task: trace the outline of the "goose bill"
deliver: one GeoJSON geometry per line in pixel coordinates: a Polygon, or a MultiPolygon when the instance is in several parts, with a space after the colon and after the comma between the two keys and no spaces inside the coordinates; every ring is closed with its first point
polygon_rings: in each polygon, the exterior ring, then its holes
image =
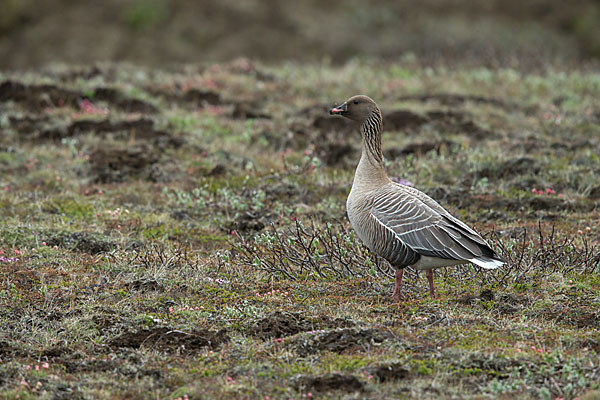
{"type": "Polygon", "coordinates": [[[345,103],[341,105],[333,108],[330,110],[330,114],[344,114],[347,110],[347,104],[345,103]]]}

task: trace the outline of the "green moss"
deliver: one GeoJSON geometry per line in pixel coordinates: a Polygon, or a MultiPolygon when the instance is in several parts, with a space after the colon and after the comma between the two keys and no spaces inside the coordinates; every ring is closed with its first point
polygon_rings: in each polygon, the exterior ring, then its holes
{"type": "Polygon", "coordinates": [[[171,227],[165,224],[161,224],[155,226],[147,227],[141,230],[144,237],[148,239],[159,240],[173,239],[181,234],[181,230],[177,227],[171,227]]]}
{"type": "Polygon", "coordinates": [[[434,371],[435,365],[434,360],[427,360],[411,359],[408,363],[412,372],[421,375],[432,375],[434,371]]]}
{"type": "Polygon", "coordinates": [[[58,197],[47,200],[42,207],[45,212],[56,214],[66,217],[77,219],[86,219],[91,217],[95,214],[94,207],[90,204],[74,198],[66,197],[58,197]]]}

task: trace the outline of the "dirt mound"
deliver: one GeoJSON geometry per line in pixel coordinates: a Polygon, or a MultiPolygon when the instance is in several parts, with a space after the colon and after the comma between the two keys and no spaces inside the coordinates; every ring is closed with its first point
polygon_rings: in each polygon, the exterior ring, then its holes
{"type": "Polygon", "coordinates": [[[277,217],[268,213],[263,214],[247,211],[225,225],[224,231],[228,233],[234,231],[245,234],[250,234],[258,232],[264,229],[265,227],[270,225],[277,217]]]}
{"type": "Polygon", "coordinates": [[[180,147],[183,143],[180,138],[176,138],[164,131],[154,130],[154,121],[144,118],[132,120],[112,121],[107,119],[103,120],[80,120],[74,121],[65,128],[50,129],[43,131],[40,135],[40,139],[59,139],[86,133],[93,132],[98,135],[121,132],[127,134],[124,138],[131,142],[138,140],[149,141],[157,145],[167,145],[175,147],[180,147]]]}
{"type": "Polygon", "coordinates": [[[393,336],[389,332],[371,328],[366,329],[346,328],[328,331],[320,331],[299,336],[293,340],[295,349],[300,356],[304,356],[322,351],[329,351],[339,353],[356,350],[363,350],[375,344],[383,342],[393,336]]]}
{"type": "Polygon", "coordinates": [[[403,379],[408,377],[409,370],[405,368],[399,363],[390,363],[388,364],[382,364],[369,368],[368,371],[371,375],[375,377],[381,382],[385,382],[403,379]]]}
{"type": "Polygon", "coordinates": [[[429,119],[421,115],[408,110],[396,110],[388,113],[384,113],[383,128],[387,131],[396,131],[406,129],[412,129],[417,128],[426,123],[429,122],[429,119]]]}
{"type": "Polygon", "coordinates": [[[98,147],[90,153],[89,158],[93,174],[96,182],[106,183],[127,181],[131,178],[142,178],[148,179],[151,172],[150,167],[159,160],[159,155],[153,149],[146,145],[128,146],[114,146],[108,146],[98,147]]]}
{"type": "Polygon", "coordinates": [[[12,101],[21,105],[31,111],[40,111],[47,107],[56,107],[69,106],[73,108],[79,108],[81,102],[85,99],[92,99],[95,101],[103,101],[124,112],[156,113],[157,109],[151,104],[139,99],[131,98],[125,95],[117,89],[104,87],[97,88],[92,93],[87,95],[80,91],[64,88],[54,85],[29,85],[14,81],[8,80],[0,83],[0,102],[12,101]]]}
{"type": "Polygon", "coordinates": [[[165,327],[158,328],[144,329],[134,332],[128,332],[114,338],[108,343],[112,346],[117,347],[140,348],[141,346],[164,350],[174,350],[180,348],[185,351],[195,351],[207,347],[215,349],[230,339],[225,330],[218,331],[204,330],[193,331],[189,333],[165,327]]]}
{"type": "Polygon", "coordinates": [[[202,90],[194,88],[183,89],[178,86],[176,90],[153,87],[145,87],[145,91],[154,96],[158,96],[163,98],[166,103],[173,103],[184,108],[190,109],[197,108],[203,108],[209,106],[217,106],[223,104],[223,101],[220,94],[211,90],[202,90]]]}
{"type": "Polygon", "coordinates": [[[458,303],[467,305],[469,304],[473,304],[477,301],[491,301],[493,300],[495,296],[493,292],[488,289],[484,289],[486,290],[481,291],[479,295],[466,295],[457,300],[458,303]]]}
{"type": "Polygon", "coordinates": [[[259,337],[263,339],[284,337],[307,331],[314,329],[313,324],[298,313],[275,312],[257,321],[255,325],[249,328],[248,332],[250,335],[259,337]]]}
{"type": "Polygon", "coordinates": [[[257,106],[252,104],[244,103],[235,103],[232,113],[232,118],[237,119],[271,119],[270,115],[264,112],[257,106]]]}
{"type": "MultiPolygon", "coordinates": [[[[561,304],[555,304],[550,308],[541,313],[542,317],[548,320],[552,320],[566,326],[574,327],[580,329],[584,328],[597,327],[600,325],[600,313],[596,310],[592,310],[587,307],[580,307],[572,305],[568,306],[561,304]]],[[[531,312],[531,316],[536,316],[536,313],[531,312]]]]}
{"type": "Polygon", "coordinates": [[[542,168],[537,161],[529,157],[516,157],[500,162],[496,162],[492,165],[484,167],[477,172],[479,176],[497,179],[501,179],[508,178],[525,174],[530,175],[537,175],[542,168]]]}
{"type": "Polygon", "coordinates": [[[493,302],[492,306],[502,314],[509,315],[525,309],[532,303],[531,299],[523,295],[517,295],[509,293],[504,293],[497,296],[494,292],[489,289],[485,289],[478,295],[466,295],[457,300],[458,303],[466,305],[474,304],[479,301],[486,302],[493,302]]]}
{"type": "Polygon", "coordinates": [[[139,99],[127,97],[120,91],[114,88],[100,87],[101,88],[96,88],[92,97],[95,100],[104,101],[112,104],[120,110],[129,113],[154,113],[158,112],[157,108],[153,105],[139,99]]]}
{"type": "Polygon", "coordinates": [[[591,199],[600,199],[600,185],[594,187],[589,191],[588,196],[591,199]]]}
{"type": "Polygon", "coordinates": [[[43,357],[51,358],[58,357],[64,354],[68,354],[72,352],[72,349],[69,348],[65,346],[52,346],[47,348],[46,348],[42,351],[40,355],[43,357]]]}
{"type": "Polygon", "coordinates": [[[425,154],[431,151],[436,151],[439,155],[442,151],[442,149],[446,149],[457,144],[453,142],[448,140],[440,140],[442,141],[426,142],[418,142],[410,143],[403,147],[399,149],[395,148],[391,148],[384,152],[386,157],[392,159],[410,154],[414,154],[421,155],[425,154]]]}
{"type": "Polygon", "coordinates": [[[453,107],[462,105],[468,102],[483,104],[489,104],[507,110],[513,110],[521,107],[517,104],[494,98],[474,95],[464,95],[448,93],[439,93],[437,94],[407,95],[398,97],[398,100],[403,101],[418,101],[425,102],[434,101],[442,105],[453,107]]]}
{"type": "Polygon", "coordinates": [[[479,140],[483,140],[495,137],[498,135],[483,128],[473,121],[472,116],[464,112],[453,110],[434,110],[426,113],[427,118],[438,125],[445,130],[453,132],[464,133],[472,139],[479,140]]]}
{"type": "Polygon", "coordinates": [[[184,142],[180,137],[175,137],[167,132],[155,129],[153,120],[143,118],[128,120],[112,121],[108,119],[97,120],[91,119],[83,119],[74,121],[69,124],[62,124],[51,120],[46,116],[10,116],[9,121],[11,128],[18,132],[21,139],[35,141],[56,140],[88,133],[93,133],[98,136],[103,136],[111,134],[115,135],[120,134],[121,138],[129,142],[146,141],[158,146],[180,147],[184,142]]]}
{"type": "Polygon", "coordinates": [[[197,107],[205,107],[208,105],[218,105],[222,104],[222,100],[220,95],[216,92],[203,90],[194,89],[190,89],[185,91],[182,97],[182,102],[189,105],[193,105],[197,107]]]}
{"type": "Polygon", "coordinates": [[[70,233],[62,232],[52,234],[45,240],[48,246],[57,246],[71,250],[94,255],[114,250],[117,246],[115,242],[105,239],[100,235],[87,232],[74,232],[70,233]]]}
{"type": "Polygon", "coordinates": [[[532,303],[531,299],[530,299],[523,295],[518,295],[507,293],[501,295],[496,302],[495,308],[502,314],[513,314],[517,312],[521,311],[527,308],[532,303]]]}
{"type": "Polygon", "coordinates": [[[163,290],[164,286],[154,279],[139,279],[129,282],[124,285],[127,289],[137,291],[143,292],[147,292],[163,290]]]}
{"type": "MultiPolygon", "coordinates": [[[[348,132],[354,128],[356,124],[346,118],[340,118],[339,116],[319,115],[313,120],[312,125],[316,130],[322,133],[333,132],[348,132]]],[[[325,114],[324,110],[322,114],[325,114]]]]}
{"type": "Polygon", "coordinates": [[[250,335],[259,337],[263,339],[278,338],[294,335],[300,333],[318,329],[347,327],[355,325],[352,321],[341,319],[332,319],[324,317],[308,319],[299,313],[281,312],[274,312],[259,320],[247,330],[250,335]]]}
{"type": "Polygon", "coordinates": [[[315,153],[325,165],[334,166],[350,162],[354,164],[358,158],[358,149],[346,141],[329,141],[326,140],[322,141],[317,141],[315,148],[315,153]]]}
{"type": "Polygon", "coordinates": [[[363,390],[364,384],[355,375],[344,375],[335,373],[331,374],[316,376],[298,376],[295,380],[295,385],[298,390],[306,391],[311,390],[318,392],[323,392],[339,390],[349,392],[363,390]]]}
{"type": "Polygon", "coordinates": [[[6,356],[11,354],[12,353],[14,349],[13,348],[8,342],[4,341],[0,341],[0,358],[6,357],[6,356]]]}
{"type": "Polygon", "coordinates": [[[118,368],[119,364],[113,360],[59,360],[56,362],[64,366],[66,372],[70,374],[76,373],[91,372],[102,372],[113,371],[118,368]]]}
{"type": "Polygon", "coordinates": [[[69,89],[60,88],[54,85],[28,85],[14,81],[8,80],[0,83],[0,102],[13,101],[32,111],[39,111],[47,107],[55,107],[59,105],[67,105],[77,109],[79,103],[83,98],[81,92],[69,89]]]}

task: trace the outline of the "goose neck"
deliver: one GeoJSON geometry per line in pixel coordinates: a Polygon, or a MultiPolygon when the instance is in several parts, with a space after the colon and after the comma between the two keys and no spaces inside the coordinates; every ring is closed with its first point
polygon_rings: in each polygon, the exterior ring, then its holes
{"type": "Polygon", "coordinates": [[[381,142],[381,133],[382,121],[380,112],[377,110],[373,113],[365,121],[361,127],[361,133],[363,138],[362,153],[356,172],[354,182],[354,187],[362,187],[365,189],[377,187],[390,181],[385,171],[383,164],[383,158],[381,142]]]}
{"type": "Polygon", "coordinates": [[[362,125],[360,129],[363,140],[363,156],[367,156],[368,161],[375,167],[379,167],[383,168],[383,159],[381,139],[382,117],[378,108],[373,112],[372,112],[362,125]]]}

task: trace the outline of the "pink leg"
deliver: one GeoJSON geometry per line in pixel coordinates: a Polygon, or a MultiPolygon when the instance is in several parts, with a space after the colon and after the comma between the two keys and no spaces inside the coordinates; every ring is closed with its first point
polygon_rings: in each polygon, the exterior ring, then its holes
{"type": "Polygon", "coordinates": [[[430,295],[432,298],[436,298],[434,287],[433,274],[433,270],[429,269],[430,270],[426,270],[426,276],[428,281],[429,287],[429,291],[430,295]]]}
{"type": "Polygon", "coordinates": [[[397,269],[395,272],[395,276],[396,280],[393,293],[392,296],[396,301],[400,301],[404,298],[401,292],[401,286],[403,275],[404,270],[402,269],[397,269]]]}

